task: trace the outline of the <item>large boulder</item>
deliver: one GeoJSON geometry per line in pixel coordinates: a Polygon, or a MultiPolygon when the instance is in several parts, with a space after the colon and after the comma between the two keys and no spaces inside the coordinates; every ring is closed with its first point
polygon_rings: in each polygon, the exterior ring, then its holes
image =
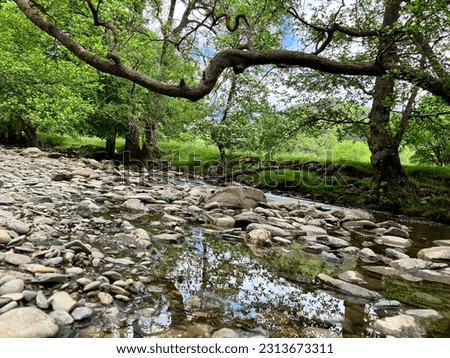
{"type": "Polygon", "coordinates": [[[42,311],[36,308],[30,307],[21,307],[9,311],[1,315],[0,316],[0,337],[5,338],[41,338],[54,337],[58,333],[59,327],[52,318],[42,311]]]}
{"type": "Polygon", "coordinates": [[[419,338],[424,335],[425,331],[414,317],[407,315],[398,315],[396,316],[383,318],[375,321],[370,324],[374,330],[383,336],[391,336],[401,338],[419,338]]]}
{"type": "Polygon", "coordinates": [[[448,246],[437,246],[439,247],[435,247],[423,249],[418,252],[417,257],[420,259],[439,262],[450,262],[450,247],[448,246]]]}
{"type": "Polygon", "coordinates": [[[206,193],[200,201],[206,204],[213,202],[218,202],[221,208],[240,209],[246,209],[255,208],[259,202],[265,203],[267,202],[266,198],[264,194],[261,190],[255,188],[240,186],[231,186],[229,187],[221,188],[217,190],[212,190],[208,193],[206,193]]]}

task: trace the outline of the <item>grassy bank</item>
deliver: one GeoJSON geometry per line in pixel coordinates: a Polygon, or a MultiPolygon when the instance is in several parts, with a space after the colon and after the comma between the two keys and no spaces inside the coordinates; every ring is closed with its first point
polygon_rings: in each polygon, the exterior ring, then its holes
{"type": "MultiPolygon", "coordinates": [[[[167,141],[159,144],[164,154],[162,159],[170,162],[170,167],[189,173],[194,173],[213,180],[219,184],[225,181],[236,181],[266,190],[298,195],[318,201],[345,206],[378,209],[370,204],[369,198],[372,187],[371,181],[372,171],[368,156],[367,147],[348,141],[340,146],[346,150],[325,151],[316,157],[305,151],[298,150],[294,153],[286,153],[269,159],[260,157],[258,153],[244,152],[234,153],[228,156],[225,168],[220,165],[218,148],[199,140],[188,142],[167,141]],[[362,159],[357,161],[353,158],[362,159]]],[[[450,168],[420,166],[408,164],[408,153],[403,153],[403,163],[411,181],[416,187],[416,195],[400,209],[399,214],[424,218],[435,221],[450,223],[450,168]]],[[[72,151],[84,156],[94,157],[100,152],[104,151],[104,141],[99,139],[85,138],[74,139],[46,134],[41,136],[41,142],[46,147],[52,147],[63,152],[72,151]]],[[[124,140],[120,138],[117,142],[117,151],[123,150],[124,140]]]]}

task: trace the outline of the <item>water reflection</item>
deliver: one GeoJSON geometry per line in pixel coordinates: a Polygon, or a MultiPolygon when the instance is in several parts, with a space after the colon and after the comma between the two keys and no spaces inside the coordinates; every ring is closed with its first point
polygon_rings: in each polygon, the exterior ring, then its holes
{"type": "Polygon", "coordinates": [[[158,308],[160,313],[158,316],[143,318],[140,327],[147,334],[155,333],[165,328],[180,329],[188,324],[207,323],[215,329],[226,327],[237,329],[245,336],[264,331],[268,336],[302,336],[302,328],[311,326],[329,329],[339,333],[343,330],[342,325],[345,319],[345,306],[344,301],[333,297],[323,291],[308,289],[279,277],[274,276],[252,257],[246,245],[232,245],[213,238],[204,238],[200,231],[196,230],[183,246],[178,248],[167,247],[162,263],[167,294],[161,296],[158,308]]]}

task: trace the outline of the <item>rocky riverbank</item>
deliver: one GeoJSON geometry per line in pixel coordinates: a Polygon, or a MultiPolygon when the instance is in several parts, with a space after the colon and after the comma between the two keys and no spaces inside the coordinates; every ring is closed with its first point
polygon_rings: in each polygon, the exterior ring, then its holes
{"type": "MultiPolygon", "coordinates": [[[[192,186],[176,173],[125,173],[108,161],[100,162],[90,159],[67,158],[55,153],[42,152],[36,148],[21,150],[0,148],[0,337],[65,337],[76,336],[91,337],[104,335],[105,327],[128,327],[125,323],[130,317],[157,315],[155,307],[142,307],[142,298],[164,291],[164,287],[154,285],[150,279],[154,262],[161,257],[157,245],[169,246],[183,243],[196,229],[226,241],[246,243],[257,254],[285,247],[295,241],[306,251],[338,264],[349,258],[357,259],[365,273],[348,271],[335,278],[321,272],[313,283],[335,296],[369,305],[376,311],[390,312],[383,318],[376,314],[367,327],[375,336],[420,337],[426,335],[422,320],[443,320],[441,313],[434,310],[405,310],[400,302],[385,299],[382,293],[367,287],[366,273],[399,278],[413,282],[427,281],[450,285],[450,240],[436,240],[435,246],[420,250],[415,258],[408,256],[407,249],[412,243],[409,228],[392,221],[377,222],[371,214],[364,211],[340,209],[327,210],[313,205],[305,207],[296,200],[268,200],[261,190],[239,186],[220,188],[207,185],[192,186]],[[131,223],[138,218],[147,219],[145,229],[131,223]]],[[[190,324],[187,319],[184,331],[178,331],[172,336],[189,337],[253,336],[258,334],[203,324],[190,324]]],[[[323,335],[322,330],[298,331],[298,336],[323,335]]],[[[181,296],[170,301],[174,305],[186,303],[181,296]]],[[[189,297],[190,302],[201,303],[203,297],[189,297]]],[[[127,336],[137,336],[135,331],[127,336]]]]}

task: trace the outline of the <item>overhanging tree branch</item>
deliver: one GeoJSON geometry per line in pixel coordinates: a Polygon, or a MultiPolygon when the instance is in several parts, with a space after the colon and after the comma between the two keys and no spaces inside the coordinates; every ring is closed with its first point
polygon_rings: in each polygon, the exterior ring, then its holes
{"type": "Polygon", "coordinates": [[[194,85],[180,85],[161,82],[154,79],[125,65],[111,57],[107,58],[96,56],[56,25],[46,20],[39,12],[38,8],[34,9],[28,0],[14,0],[17,5],[27,18],[42,30],[55,38],[78,58],[100,71],[127,79],[154,92],[169,96],[184,98],[194,101],[201,99],[213,90],[219,78],[225,69],[230,68],[237,74],[241,73],[250,67],[269,64],[287,67],[294,66],[308,68],[323,72],[355,76],[367,76],[378,77],[389,75],[397,79],[402,79],[443,98],[450,105],[450,87],[441,79],[419,71],[413,68],[406,68],[395,63],[384,62],[380,64],[376,61],[339,61],[313,54],[296,51],[279,50],[249,51],[229,49],[218,52],[210,61],[198,83],[194,85]]]}

